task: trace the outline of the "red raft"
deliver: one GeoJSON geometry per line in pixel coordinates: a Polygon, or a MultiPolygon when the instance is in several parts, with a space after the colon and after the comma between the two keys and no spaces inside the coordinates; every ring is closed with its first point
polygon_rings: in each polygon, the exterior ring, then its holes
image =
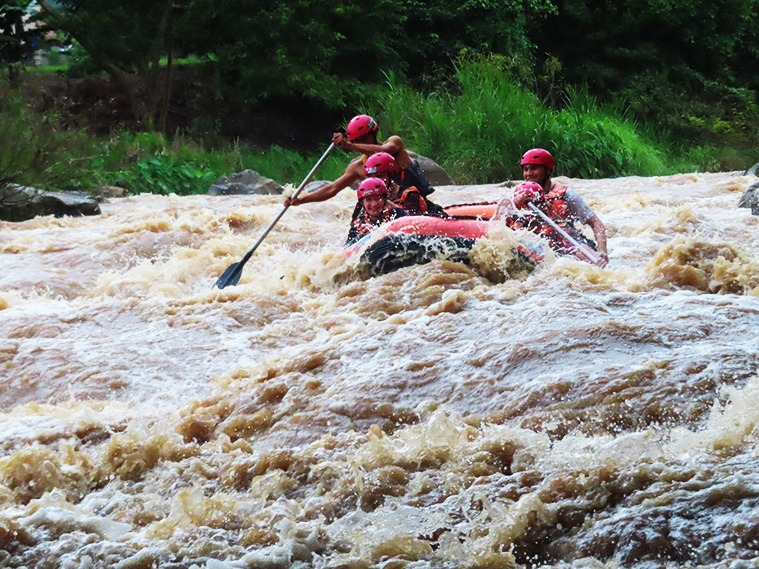
{"type": "MultiPolygon", "coordinates": [[[[403,267],[430,262],[435,259],[442,259],[460,262],[467,262],[469,253],[477,239],[488,236],[490,224],[487,220],[492,216],[495,210],[495,203],[446,207],[446,212],[456,217],[448,219],[429,216],[407,216],[388,222],[343,250],[347,257],[360,255],[362,261],[377,274],[385,274],[403,267]]],[[[529,262],[536,264],[544,260],[541,251],[521,243],[517,248],[520,255],[529,262]]]]}

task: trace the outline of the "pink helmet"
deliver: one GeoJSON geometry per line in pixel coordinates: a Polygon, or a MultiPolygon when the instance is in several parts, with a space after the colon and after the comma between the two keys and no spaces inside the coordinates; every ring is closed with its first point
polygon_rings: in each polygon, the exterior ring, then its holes
{"type": "Polygon", "coordinates": [[[536,164],[545,166],[548,170],[553,171],[554,167],[554,159],[550,153],[544,149],[536,148],[528,151],[524,154],[519,165],[536,164]]]}
{"type": "Polygon", "coordinates": [[[393,156],[384,152],[378,152],[369,157],[364,165],[365,173],[368,175],[386,172],[394,172],[396,168],[396,162],[393,156]]]}
{"type": "Polygon", "coordinates": [[[361,199],[367,196],[376,195],[388,195],[388,191],[384,181],[378,178],[367,178],[359,184],[357,195],[358,199],[361,199]]]}
{"type": "Polygon", "coordinates": [[[520,196],[524,196],[529,198],[532,200],[540,199],[543,195],[543,189],[538,183],[532,182],[525,182],[520,184],[515,188],[514,195],[515,197],[520,196]]]}
{"type": "Polygon", "coordinates": [[[379,129],[373,118],[367,115],[358,115],[349,122],[346,129],[348,140],[351,142],[360,137],[370,132],[375,132],[379,129]]]}

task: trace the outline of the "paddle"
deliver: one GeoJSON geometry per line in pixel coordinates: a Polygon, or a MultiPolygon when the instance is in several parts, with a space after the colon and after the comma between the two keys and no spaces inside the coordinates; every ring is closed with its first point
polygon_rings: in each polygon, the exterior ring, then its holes
{"type": "MultiPolygon", "coordinates": [[[[284,214],[290,205],[288,203],[280,212],[267,228],[255,244],[245,255],[240,262],[230,265],[218,279],[214,285],[217,288],[222,289],[228,286],[233,286],[237,284],[242,274],[242,271],[244,266],[265,238],[284,214]]],[[[335,146],[333,142],[325,152],[297,189],[291,197],[291,199],[296,198],[301,191],[307,184],[335,146]]]]}
{"type": "Polygon", "coordinates": [[[575,247],[577,251],[586,256],[595,264],[598,265],[600,261],[600,257],[589,247],[585,245],[581,245],[557,224],[552,220],[542,211],[532,203],[528,202],[529,207],[538,214],[555,229],[575,247]]]}

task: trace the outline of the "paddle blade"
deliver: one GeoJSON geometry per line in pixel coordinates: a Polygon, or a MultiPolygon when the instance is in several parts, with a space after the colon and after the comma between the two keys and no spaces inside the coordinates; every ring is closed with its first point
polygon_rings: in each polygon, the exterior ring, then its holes
{"type": "Polygon", "coordinates": [[[242,266],[240,262],[230,265],[218,279],[214,285],[215,288],[222,289],[228,286],[233,286],[237,284],[242,274],[242,266]]]}

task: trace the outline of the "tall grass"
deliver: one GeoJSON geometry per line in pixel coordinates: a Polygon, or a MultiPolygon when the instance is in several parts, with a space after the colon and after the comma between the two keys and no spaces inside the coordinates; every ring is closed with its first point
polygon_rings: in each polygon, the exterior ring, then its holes
{"type": "Polygon", "coordinates": [[[521,177],[519,158],[528,148],[541,147],[550,150],[557,159],[557,174],[595,178],[629,175],[654,175],[668,172],[662,145],[627,117],[619,106],[601,105],[583,89],[569,90],[564,106],[558,110],[549,108],[490,59],[461,61],[456,69],[459,88],[456,92],[419,93],[398,82],[394,76],[388,76],[387,89],[368,105],[376,114],[384,132],[400,134],[411,148],[440,162],[456,181],[463,183],[492,182],[521,177]]]}

